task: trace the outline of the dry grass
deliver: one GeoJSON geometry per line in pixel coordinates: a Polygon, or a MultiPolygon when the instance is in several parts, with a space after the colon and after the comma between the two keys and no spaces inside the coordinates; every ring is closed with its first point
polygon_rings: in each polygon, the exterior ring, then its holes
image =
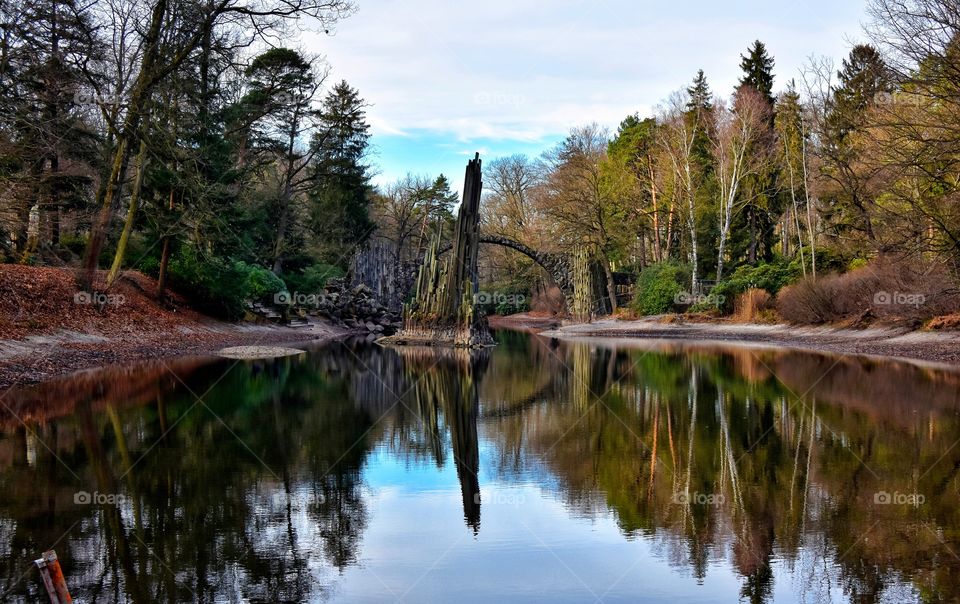
{"type": "Polygon", "coordinates": [[[887,258],[880,258],[861,268],[842,274],[827,275],[816,280],[808,279],[783,289],[777,297],[776,307],[781,317],[790,322],[800,324],[817,324],[839,322],[866,323],[873,321],[919,323],[932,317],[960,312],[960,294],[955,277],[940,264],[887,258]]]}
{"type": "Polygon", "coordinates": [[[752,288],[741,294],[737,297],[734,303],[734,311],[732,315],[733,320],[739,322],[766,322],[770,316],[770,312],[774,307],[774,300],[770,293],[762,289],[752,288]]]}
{"type": "Polygon", "coordinates": [[[927,323],[926,328],[933,330],[940,330],[944,331],[949,330],[960,330],[960,313],[951,313],[951,314],[935,317],[927,323]]]}

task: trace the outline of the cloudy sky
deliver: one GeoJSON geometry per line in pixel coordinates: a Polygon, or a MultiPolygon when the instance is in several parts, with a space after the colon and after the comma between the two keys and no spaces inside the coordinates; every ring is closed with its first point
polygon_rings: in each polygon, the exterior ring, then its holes
{"type": "Polygon", "coordinates": [[[358,13],[340,23],[330,36],[307,32],[303,44],[306,51],[327,56],[334,80],[347,79],[371,105],[368,111],[379,184],[409,173],[435,175],[444,171],[459,188],[466,160],[478,150],[486,160],[518,152],[536,156],[559,141],[572,126],[595,121],[612,129],[629,113],[647,115],[673,91],[687,85],[698,69],[704,69],[716,95],[729,96],[739,76],[739,57],[756,38],[764,41],[776,61],[777,89],[796,76],[810,55],[844,56],[853,42],[862,40],[861,23],[866,19],[865,0],[730,0],[719,2],[704,0],[488,0],[473,3],[460,0],[357,0],[358,13]]]}

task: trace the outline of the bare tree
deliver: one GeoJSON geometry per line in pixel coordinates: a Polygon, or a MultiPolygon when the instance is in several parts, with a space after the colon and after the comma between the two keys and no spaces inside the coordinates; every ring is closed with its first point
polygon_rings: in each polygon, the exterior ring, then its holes
{"type": "Polygon", "coordinates": [[[544,194],[538,197],[540,211],[556,225],[556,238],[561,245],[569,248],[584,244],[590,247],[602,265],[606,280],[607,293],[613,312],[617,310],[616,290],[609,255],[617,246],[626,229],[626,210],[617,198],[611,195],[603,170],[608,141],[607,132],[594,123],[573,129],[564,142],[544,156],[547,172],[544,179],[544,194]]]}
{"type": "Polygon", "coordinates": [[[715,112],[717,122],[715,130],[714,149],[715,169],[720,188],[719,220],[720,226],[717,266],[717,282],[722,279],[726,248],[729,238],[732,219],[737,206],[751,201],[743,198],[743,183],[749,176],[760,174],[769,164],[772,150],[767,146],[765,134],[768,128],[770,109],[766,99],[752,87],[742,86],[737,90],[732,101],[732,106],[728,107],[723,103],[719,103],[715,112]]]}
{"type": "Polygon", "coordinates": [[[663,126],[659,129],[659,143],[667,158],[672,169],[675,183],[675,193],[686,204],[687,216],[687,228],[691,246],[690,258],[691,264],[691,293],[699,292],[699,255],[697,237],[696,210],[695,206],[696,186],[693,164],[693,154],[700,120],[691,119],[687,111],[690,96],[684,91],[672,94],[666,107],[662,109],[658,119],[663,126]]]}
{"type": "Polygon", "coordinates": [[[375,196],[373,205],[374,219],[378,226],[377,235],[391,243],[395,253],[395,263],[399,263],[403,258],[404,254],[415,255],[416,251],[411,245],[421,229],[423,215],[429,212],[428,204],[431,196],[431,191],[434,181],[426,176],[407,174],[406,176],[386,186],[375,196]]]}

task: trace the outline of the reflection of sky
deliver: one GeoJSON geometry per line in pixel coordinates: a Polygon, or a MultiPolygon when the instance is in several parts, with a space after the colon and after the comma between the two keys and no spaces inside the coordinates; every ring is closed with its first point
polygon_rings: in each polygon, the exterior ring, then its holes
{"type": "Polygon", "coordinates": [[[497,479],[487,470],[495,466],[494,449],[490,443],[481,443],[481,522],[478,536],[465,525],[459,481],[451,455],[440,469],[430,459],[414,462],[397,458],[381,446],[368,459],[363,478],[368,490],[370,520],[362,540],[359,565],[349,567],[338,582],[335,601],[352,602],[398,600],[415,602],[570,601],[637,601],[638,594],[649,601],[729,602],[737,598],[741,580],[723,564],[714,565],[701,585],[691,578],[687,569],[673,567],[654,542],[643,539],[626,540],[609,511],[586,518],[571,513],[557,495],[532,482],[497,479]]]}

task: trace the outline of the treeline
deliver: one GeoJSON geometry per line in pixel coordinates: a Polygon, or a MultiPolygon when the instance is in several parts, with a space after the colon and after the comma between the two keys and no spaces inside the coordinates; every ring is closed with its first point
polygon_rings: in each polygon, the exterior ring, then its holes
{"type": "MultiPolygon", "coordinates": [[[[446,178],[410,176],[377,191],[372,185],[365,100],[345,82],[329,82],[324,61],[283,45],[299,23],[331,27],[354,10],[348,0],[218,0],[117,0],[81,5],[72,0],[0,0],[0,252],[3,261],[80,266],[85,287],[107,288],[127,266],[158,276],[161,295],[169,282],[221,314],[239,315],[243,301],[282,290],[315,291],[331,276],[343,274],[357,248],[375,236],[393,250],[395,265],[417,263],[434,232],[449,232],[457,197],[446,178]]],[[[873,295],[907,293],[944,312],[956,301],[960,234],[960,4],[955,0],[871,0],[870,44],[857,45],[838,67],[817,59],[777,89],[774,59],[759,40],[742,54],[740,82],[727,99],[714,93],[703,71],[672,95],[649,117],[628,115],[613,134],[593,124],[574,128],[566,139],[539,158],[512,156],[484,163],[483,229],[539,249],[570,254],[587,252],[601,268],[609,307],[617,308],[618,271],[640,275],[635,311],[653,313],[687,309],[731,311],[735,299],[750,289],[793,298],[780,309],[811,320],[830,320],[870,305],[873,295]],[[862,271],[844,282],[826,275],[862,271]]],[[[491,249],[482,255],[485,286],[528,292],[544,273],[513,251],[491,249]]]]}
{"type": "Polygon", "coordinates": [[[363,98],[350,84],[329,82],[325,61],[284,45],[302,27],[330,28],[354,10],[348,0],[219,0],[213,3],[190,0],[119,0],[91,3],[68,0],[0,1],[0,251],[3,261],[83,266],[81,279],[88,288],[108,288],[124,267],[135,267],[159,277],[161,292],[170,282],[221,314],[238,315],[242,300],[289,287],[315,288],[347,266],[352,250],[376,228],[369,215],[371,170],[365,159],[370,139],[363,98]]]}
{"type": "MultiPolygon", "coordinates": [[[[728,99],[714,94],[703,71],[660,106],[652,117],[628,116],[613,135],[595,125],[574,128],[562,143],[538,159],[519,156],[498,159],[485,165],[485,229],[543,249],[569,253],[583,245],[603,265],[611,304],[616,308],[613,274],[620,269],[641,274],[636,310],[647,314],[686,309],[731,311],[738,296],[751,289],[765,290],[770,298],[795,281],[787,307],[797,320],[830,320],[874,307],[873,299],[908,294],[930,313],[958,310],[957,281],[960,257],[960,4],[954,0],[872,0],[869,44],[856,45],[838,67],[818,58],[776,90],[774,58],[759,40],[742,55],[740,80],[728,99]],[[859,269],[856,278],[841,281],[823,276],[859,269]]],[[[510,287],[527,287],[536,270],[528,261],[506,252],[484,254],[496,267],[492,279],[510,287]]],[[[874,315],[892,309],[873,308],[874,315]]]]}

